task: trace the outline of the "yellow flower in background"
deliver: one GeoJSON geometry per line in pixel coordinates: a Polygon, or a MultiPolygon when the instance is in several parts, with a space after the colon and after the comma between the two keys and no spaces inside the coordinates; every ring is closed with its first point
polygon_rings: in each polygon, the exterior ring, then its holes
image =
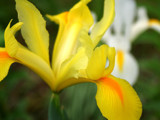
{"type": "Polygon", "coordinates": [[[7,75],[9,68],[12,63],[17,62],[23,64],[31,69],[37,73],[49,86],[53,92],[59,92],[63,89],[74,84],[85,82],[94,82],[97,86],[97,92],[96,96],[97,104],[103,116],[110,120],[139,120],[142,112],[142,106],[139,98],[137,94],[131,86],[124,80],[115,77],[110,74],[114,68],[115,58],[115,49],[106,45],[103,45],[99,47],[96,47],[98,43],[107,29],[111,24],[113,20],[114,16],[114,0],[105,0],[104,5],[104,14],[101,20],[97,23],[93,27],[90,34],[88,34],[90,28],[93,23],[93,18],[87,4],[91,0],[82,0],[79,2],[68,11],[54,16],[47,15],[47,17],[58,24],[59,24],[59,30],[54,47],[53,52],[52,58],[52,62],[50,64],[49,57],[49,52],[48,48],[49,44],[49,36],[47,31],[45,27],[46,25],[45,21],[40,13],[35,6],[26,0],[16,0],[16,7],[18,14],[19,22],[11,27],[10,28],[11,21],[5,31],[5,48],[0,48],[0,81],[7,75]],[[28,49],[22,45],[15,39],[14,35],[20,28],[22,35],[28,47],[28,49]],[[109,64],[107,68],[105,66],[107,60],[109,64]]]}

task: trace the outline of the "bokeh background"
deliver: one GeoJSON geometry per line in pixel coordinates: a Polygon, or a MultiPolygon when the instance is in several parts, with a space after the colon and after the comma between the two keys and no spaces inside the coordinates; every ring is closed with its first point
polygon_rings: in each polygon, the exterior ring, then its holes
{"type": "MultiPolygon", "coordinates": [[[[50,99],[52,93],[48,87],[41,79],[41,78],[34,73],[29,69],[19,64],[15,63],[12,66],[7,77],[0,83],[0,120],[48,120],[48,107],[50,99]]],[[[160,34],[152,30],[148,30],[142,34],[134,41],[132,45],[132,49],[131,53],[134,55],[138,62],[140,67],[140,71],[138,79],[135,85],[133,86],[139,95],[143,104],[143,112],[141,120],[160,120],[160,34]]],[[[96,93],[96,86],[88,83],[78,85],[65,89],[61,94],[61,102],[67,114],[69,120],[105,120],[102,116],[99,110],[96,105],[94,97],[96,93]]],[[[69,10],[79,0],[29,0],[38,8],[47,21],[47,28],[50,34],[50,51],[52,51],[53,46],[56,35],[57,34],[58,26],[48,20],[45,16],[47,14],[57,14],[61,12],[69,10]]],[[[15,0],[0,0],[0,47],[4,46],[4,31],[10,20],[13,19],[12,25],[17,22],[17,14],[15,8],[15,0]]],[[[160,0],[136,0],[137,4],[137,7],[141,6],[145,6],[148,12],[149,18],[155,18],[160,20],[160,0]]],[[[89,4],[89,8],[97,14],[99,19],[101,18],[103,9],[103,0],[93,0],[89,4]]],[[[25,44],[19,31],[16,35],[16,38],[23,44],[25,44]]]]}

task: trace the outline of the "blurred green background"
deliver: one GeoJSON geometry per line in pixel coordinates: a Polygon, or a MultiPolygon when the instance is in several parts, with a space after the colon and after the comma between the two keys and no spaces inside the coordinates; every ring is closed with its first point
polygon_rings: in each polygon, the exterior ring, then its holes
{"type": "MultiPolygon", "coordinates": [[[[9,72],[9,74],[0,84],[0,120],[48,120],[48,107],[50,99],[52,93],[46,84],[34,73],[29,69],[19,64],[13,64],[9,72]]],[[[134,87],[139,95],[143,104],[143,112],[141,120],[160,120],[160,56],[160,34],[152,30],[148,30],[140,35],[133,43],[131,51],[136,58],[139,64],[140,68],[140,73],[137,82],[134,87]]],[[[94,97],[96,93],[96,88],[93,84],[85,83],[68,88],[61,93],[61,101],[68,116],[68,120],[105,120],[101,115],[95,101],[94,97]]],[[[46,19],[45,14],[57,14],[61,12],[69,10],[79,0],[30,0],[41,12],[44,16],[47,21],[47,28],[50,34],[50,48],[52,51],[53,44],[58,30],[58,26],[46,19]]],[[[0,0],[0,46],[4,46],[4,38],[3,36],[5,28],[8,24],[11,19],[13,19],[13,24],[17,22],[17,14],[15,8],[15,0],[0,0]]],[[[155,18],[160,20],[160,0],[136,0],[138,6],[145,6],[147,9],[149,18],[155,18]]],[[[97,13],[99,20],[102,16],[103,4],[103,0],[93,0],[89,5],[91,10],[97,13]]],[[[16,36],[19,41],[23,42],[21,38],[20,31],[16,36]]]]}

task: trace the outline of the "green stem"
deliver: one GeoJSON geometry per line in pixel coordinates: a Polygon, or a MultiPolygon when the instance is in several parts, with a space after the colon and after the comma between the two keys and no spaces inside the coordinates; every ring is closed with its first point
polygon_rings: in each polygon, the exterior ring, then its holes
{"type": "Polygon", "coordinates": [[[60,103],[60,99],[58,94],[54,93],[53,93],[51,97],[50,103],[49,106],[48,116],[48,120],[62,120],[62,116],[60,103]]]}

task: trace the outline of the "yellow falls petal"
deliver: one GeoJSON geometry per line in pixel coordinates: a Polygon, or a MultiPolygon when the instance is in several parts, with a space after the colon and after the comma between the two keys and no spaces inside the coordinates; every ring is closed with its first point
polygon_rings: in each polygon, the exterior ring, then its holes
{"type": "Polygon", "coordinates": [[[10,67],[12,63],[16,62],[16,60],[10,57],[7,52],[5,48],[0,48],[0,81],[4,79],[7,75],[10,67]]]}
{"type": "Polygon", "coordinates": [[[92,39],[95,46],[96,46],[101,39],[103,35],[111,24],[112,24],[115,14],[114,6],[115,6],[114,0],[105,0],[104,5],[104,11],[102,19],[97,23],[95,24],[91,32],[91,39],[92,39]]]}
{"type": "Polygon", "coordinates": [[[79,40],[78,38],[81,32],[81,31],[85,29],[87,32],[87,34],[90,27],[93,23],[93,19],[91,14],[86,4],[86,3],[90,2],[87,0],[83,0],[78,3],[66,14],[65,13],[67,12],[54,16],[48,16],[50,19],[59,24],[60,24],[60,28],[59,31],[54,48],[52,63],[52,64],[54,71],[56,71],[60,69],[60,65],[67,59],[77,52],[78,44],[79,40]]]}
{"type": "Polygon", "coordinates": [[[140,100],[137,94],[133,88],[132,88],[128,82],[122,79],[116,78],[112,76],[110,76],[101,79],[97,81],[97,91],[96,98],[97,104],[103,116],[110,120],[139,120],[141,116],[142,112],[142,105],[140,100]]]}
{"type": "Polygon", "coordinates": [[[43,18],[39,11],[38,10],[33,4],[26,0],[16,0],[16,7],[18,14],[19,21],[23,22],[24,24],[21,29],[22,35],[25,40],[26,44],[28,45],[29,49],[41,57],[49,64],[49,49],[48,51],[49,43],[49,35],[46,29],[46,22],[43,18]]]}

